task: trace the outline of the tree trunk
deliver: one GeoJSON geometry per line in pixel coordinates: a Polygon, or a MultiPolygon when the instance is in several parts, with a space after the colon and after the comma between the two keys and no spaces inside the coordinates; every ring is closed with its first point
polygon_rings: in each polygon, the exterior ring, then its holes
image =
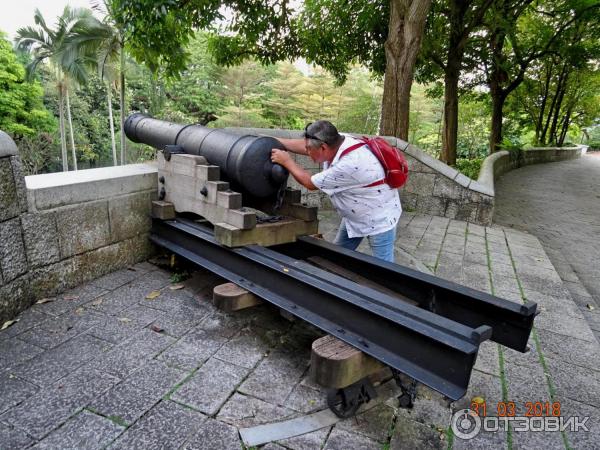
{"type": "Polygon", "coordinates": [[[59,81],[58,87],[59,103],[59,124],[60,134],[61,148],[61,152],[63,171],[68,171],[68,160],[67,153],[66,138],[64,118],[63,90],[62,81],[59,81]]]}
{"type": "Polygon", "coordinates": [[[114,166],[118,165],[115,137],[114,124],[113,113],[112,108],[112,104],[111,87],[109,82],[107,85],[107,97],[109,116],[109,120],[111,136],[111,141],[113,160],[113,164],[114,166]]]}
{"type": "Polygon", "coordinates": [[[120,157],[121,161],[121,165],[125,164],[126,160],[126,138],[124,130],[125,118],[125,61],[124,46],[125,45],[121,44],[120,53],[120,129],[121,131],[120,135],[121,153],[120,157]]]}
{"type": "Polygon", "coordinates": [[[74,136],[72,120],[70,104],[68,87],[65,85],[65,93],[66,101],[67,113],[69,128],[70,140],[72,153],[73,167],[76,172],[78,169],[76,151],[75,147],[74,136]]]}
{"type": "MultiPolygon", "coordinates": [[[[442,145],[441,160],[447,164],[452,166],[456,164],[456,154],[458,127],[458,85],[460,70],[460,65],[459,61],[462,60],[462,55],[449,56],[447,68],[445,76],[444,103],[444,123],[442,137],[442,145]]],[[[450,48],[449,55],[455,52],[450,48]]]]}
{"type": "Polygon", "coordinates": [[[379,134],[395,136],[405,140],[408,140],[410,103],[410,92],[413,79],[414,67],[419,50],[424,30],[425,22],[432,0],[390,0],[390,14],[387,40],[385,44],[386,66],[382,104],[382,113],[379,134]]]}

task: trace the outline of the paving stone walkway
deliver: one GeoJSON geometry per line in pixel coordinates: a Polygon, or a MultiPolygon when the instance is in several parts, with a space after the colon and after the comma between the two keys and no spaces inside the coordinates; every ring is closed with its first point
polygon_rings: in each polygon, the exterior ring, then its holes
{"type": "MultiPolygon", "coordinates": [[[[298,321],[290,323],[267,305],[233,314],[222,314],[210,304],[211,288],[221,281],[202,270],[186,281],[183,289],[172,290],[171,274],[146,262],[78,287],[22,313],[18,322],[0,333],[0,448],[73,449],[242,449],[238,428],[288,419],[324,409],[324,392],[307,378],[311,342],[319,333],[298,321]],[[161,293],[153,299],[146,298],[153,290],[161,293]]],[[[510,228],[483,227],[443,218],[404,213],[398,235],[399,261],[408,250],[439,276],[513,300],[538,302],[541,308],[527,354],[518,353],[486,341],[480,350],[467,397],[453,404],[421,385],[414,410],[397,409],[393,398],[358,416],[305,435],[265,445],[264,449],[353,449],[598,448],[600,437],[600,349],[594,336],[536,237],[510,228]],[[484,433],[471,440],[460,440],[448,432],[452,413],[467,406],[476,395],[484,398],[492,415],[499,401],[513,401],[518,411],[524,411],[526,402],[560,402],[562,416],[589,416],[589,432],[520,432],[513,430],[484,433]]],[[[338,220],[326,212],[322,217],[322,231],[331,239],[338,220]]]]}
{"type": "Polygon", "coordinates": [[[600,338],[600,241],[600,159],[600,152],[593,152],[575,160],[528,166],[512,171],[501,177],[496,186],[496,204],[494,222],[526,231],[538,237],[566,286],[598,338],[600,338]]]}

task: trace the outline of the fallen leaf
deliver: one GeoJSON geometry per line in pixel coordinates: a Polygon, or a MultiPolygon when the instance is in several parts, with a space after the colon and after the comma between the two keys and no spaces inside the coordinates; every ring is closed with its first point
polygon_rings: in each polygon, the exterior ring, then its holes
{"type": "Polygon", "coordinates": [[[165,330],[158,325],[154,325],[154,324],[150,326],[150,328],[151,330],[157,332],[157,333],[161,333],[165,330]]]}
{"type": "Polygon", "coordinates": [[[592,311],[596,308],[591,304],[586,304],[586,307],[591,311],[592,311]]]}
{"type": "Polygon", "coordinates": [[[83,314],[84,310],[84,308],[80,307],[81,308],[77,308],[74,312],[79,315],[83,314]]]}
{"type": "Polygon", "coordinates": [[[485,402],[485,400],[481,397],[477,396],[472,398],[471,402],[477,404],[484,404],[485,402]]]}
{"type": "Polygon", "coordinates": [[[71,295],[66,295],[68,296],[64,296],[63,299],[69,301],[75,300],[79,299],[79,296],[71,295]]]}
{"type": "Polygon", "coordinates": [[[283,271],[287,273],[288,271],[289,273],[289,269],[284,267],[283,270],[283,271]]]}
{"type": "Polygon", "coordinates": [[[154,290],[156,291],[152,291],[148,294],[147,294],[145,298],[149,300],[152,300],[160,296],[161,293],[162,292],[154,290]]]}
{"type": "Polygon", "coordinates": [[[0,330],[4,330],[16,323],[21,319],[13,319],[15,320],[11,320],[4,322],[4,323],[0,329],[0,330]]]}
{"type": "Polygon", "coordinates": [[[91,305],[96,306],[98,306],[102,304],[103,303],[103,299],[99,298],[101,299],[97,299],[92,302],[91,301],[91,305]]]}
{"type": "Polygon", "coordinates": [[[135,272],[138,270],[133,267],[127,267],[127,270],[135,272]]]}
{"type": "Polygon", "coordinates": [[[37,301],[36,304],[43,304],[47,303],[52,302],[56,299],[52,298],[44,298],[37,301]]]}
{"type": "Polygon", "coordinates": [[[123,318],[119,318],[118,320],[123,323],[128,323],[132,321],[132,320],[126,317],[121,317],[123,318]]]}
{"type": "Polygon", "coordinates": [[[184,288],[185,286],[184,284],[180,283],[172,285],[168,288],[171,290],[179,290],[184,288]]]}

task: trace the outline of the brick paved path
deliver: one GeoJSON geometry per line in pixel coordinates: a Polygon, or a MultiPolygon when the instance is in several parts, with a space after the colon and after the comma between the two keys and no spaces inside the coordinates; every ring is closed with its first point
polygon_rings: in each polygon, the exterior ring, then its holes
{"type": "MultiPolygon", "coordinates": [[[[307,379],[310,345],[317,333],[300,323],[289,323],[267,305],[230,315],[217,312],[210,303],[211,287],[220,281],[200,270],[181,290],[170,290],[170,274],[146,262],[130,270],[121,270],[30,309],[20,316],[20,321],[0,333],[0,449],[30,448],[191,449],[199,448],[226,449],[242,447],[236,428],[284,420],[324,408],[324,393],[307,379]],[[146,300],[147,293],[159,289],[160,296],[146,300]]],[[[401,222],[397,245],[413,254],[440,276],[520,302],[527,299],[539,302],[542,313],[538,316],[529,354],[520,354],[487,342],[482,346],[467,396],[454,405],[421,385],[414,410],[398,410],[393,399],[357,417],[305,435],[263,446],[267,449],[326,449],[567,448],[596,448],[600,438],[600,388],[599,383],[600,351],[596,340],[535,236],[499,227],[482,227],[448,219],[404,213],[401,222]],[[521,411],[526,401],[561,401],[563,414],[592,416],[589,433],[524,433],[513,431],[482,434],[467,442],[447,433],[452,412],[466,406],[474,396],[483,396],[493,413],[497,402],[513,400],[521,411]]],[[[325,214],[322,229],[330,238],[338,220],[325,214]]]]}
{"type": "Polygon", "coordinates": [[[509,172],[498,181],[496,188],[496,207],[494,222],[499,224],[524,230],[538,237],[542,243],[553,264],[598,338],[600,338],[600,237],[600,152],[594,152],[575,160],[528,166],[509,172]],[[595,309],[591,311],[587,305],[592,305],[595,309]]]}

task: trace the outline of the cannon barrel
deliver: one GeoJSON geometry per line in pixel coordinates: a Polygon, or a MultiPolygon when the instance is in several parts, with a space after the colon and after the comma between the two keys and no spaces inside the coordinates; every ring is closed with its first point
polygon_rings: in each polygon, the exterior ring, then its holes
{"type": "Polygon", "coordinates": [[[222,129],[209,128],[199,125],[183,125],[156,119],[141,113],[136,113],[129,116],[124,127],[127,137],[134,142],[146,144],[163,151],[166,145],[178,145],[185,153],[202,156],[211,164],[220,167],[223,177],[252,196],[262,198],[274,196],[287,180],[288,171],[278,164],[272,164],[270,157],[272,148],[281,148],[281,143],[274,138],[245,135],[240,136],[222,129]]]}

